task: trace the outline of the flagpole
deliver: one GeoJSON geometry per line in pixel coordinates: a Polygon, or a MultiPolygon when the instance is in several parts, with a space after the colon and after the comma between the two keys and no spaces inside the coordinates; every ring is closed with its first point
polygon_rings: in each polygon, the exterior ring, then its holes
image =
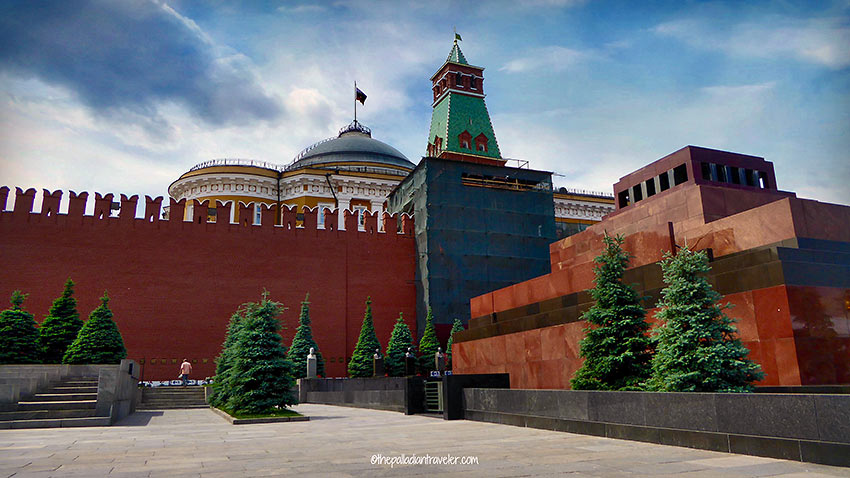
{"type": "Polygon", "coordinates": [[[357,101],[357,91],[356,80],[354,83],[355,88],[354,103],[354,120],[356,124],[357,118],[357,109],[356,105],[357,101]]]}

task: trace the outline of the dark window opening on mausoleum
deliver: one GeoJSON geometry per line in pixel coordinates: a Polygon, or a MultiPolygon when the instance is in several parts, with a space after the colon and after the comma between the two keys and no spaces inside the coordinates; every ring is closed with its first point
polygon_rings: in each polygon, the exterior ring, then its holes
{"type": "Polygon", "coordinates": [[[678,166],[673,169],[674,185],[678,185],[687,182],[688,179],[687,168],[685,164],[681,164],[683,165],[678,166]]]}
{"type": "Polygon", "coordinates": [[[623,208],[629,205],[629,190],[625,190],[620,192],[618,196],[619,206],[621,208],[623,208]]]}
{"type": "Polygon", "coordinates": [[[640,183],[632,188],[633,192],[634,202],[637,202],[643,199],[642,189],[640,183]]]}
{"type": "Polygon", "coordinates": [[[664,191],[670,188],[670,184],[669,177],[668,173],[664,172],[666,173],[660,175],[659,178],[660,187],[660,191],[664,191]]]}
{"type": "Polygon", "coordinates": [[[647,198],[652,196],[655,195],[656,191],[655,184],[655,178],[653,178],[646,181],[647,198]]]}
{"type": "Polygon", "coordinates": [[[743,185],[765,189],[769,188],[767,173],[760,171],[747,168],[742,168],[711,163],[703,162],[700,166],[702,177],[706,181],[721,182],[729,184],[743,185]]]}

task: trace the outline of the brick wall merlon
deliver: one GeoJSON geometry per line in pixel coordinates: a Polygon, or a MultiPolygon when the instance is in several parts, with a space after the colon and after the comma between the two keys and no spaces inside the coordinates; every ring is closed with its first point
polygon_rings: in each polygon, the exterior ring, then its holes
{"type": "Polygon", "coordinates": [[[161,220],[163,197],[145,196],[145,209],[143,217],[137,217],[138,195],[128,196],[120,193],[120,202],[114,202],[115,194],[94,193],[93,215],[86,215],[89,192],[76,193],[70,190],[67,196],[67,213],[59,213],[64,192],[43,190],[40,210],[35,212],[37,190],[33,188],[28,189],[15,188],[14,210],[7,210],[10,188],[3,185],[0,189],[0,220],[23,222],[53,222],[62,225],[77,224],[92,225],[97,224],[108,225],[119,224],[140,228],[143,223],[155,228],[170,228],[203,227],[210,231],[221,231],[252,230],[259,228],[263,230],[313,231],[344,233],[348,231],[363,237],[372,236],[391,237],[402,236],[413,238],[413,218],[405,214],[392,214],[376,211],[363,211],[363,230],[358,225],[358,211],[344,210],[345,228],[338,228],[339,210],[323,208],[324,226],[319,228],[318,220],[319,208],[303,206],[301,214],[294,206],[281,205],[280,224],[276,222],[277,206],[260,202],[260,223],[255,225],[255,202],[239,202],[237,206],[231,201],[224,202],[216,200],[213,208],[209,200],[191,200],[191,217],[184,221],[187,199],[176,200],[169,198],[169,219],[161,220]],[[238,207],[240,221],[236,223],[230,222],[233,207],[238,207]],[[215,213],[211,220],[210,211],[214,208],[215,213]],[[117,209],[117,217],[111,213],[117,209]]]}

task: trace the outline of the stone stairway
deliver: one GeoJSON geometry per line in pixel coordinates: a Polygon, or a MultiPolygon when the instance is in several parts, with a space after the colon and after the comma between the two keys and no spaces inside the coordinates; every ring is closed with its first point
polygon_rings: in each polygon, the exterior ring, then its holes
{"type": "Polygon", "coordinates": [[[141,403],[137,405],[137,410],[187,409],[190,408],[208,408],[209,406],[205,401],[204,387],[200,386],[166,386],[162,387],[148,387],[142,389],[142,398],[141,403]]]}
{"type": "Polygon", "coordinates": [[[110,417],[96,417],[96,410],[98,383],[97,376],[66,379],[52,385],[45,391],[37,393],[14,404],[5,406],[0,413],[0,428],[50,428],[61,427],[106,426],[110,425],[110,417]]]}

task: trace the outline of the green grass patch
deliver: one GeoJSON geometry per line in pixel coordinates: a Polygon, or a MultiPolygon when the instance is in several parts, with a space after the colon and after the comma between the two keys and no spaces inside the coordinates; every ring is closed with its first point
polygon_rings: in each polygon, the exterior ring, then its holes
{"type": "Polygon", "coordinates": [[[262,413],[244,413],[236,412],[230,409],[222,407],[218,407],[234,418],[241,419],[266,418],[279,417],[299,417],[304,416],[299,413],[288,409],[275,409],[262,413]]]}

